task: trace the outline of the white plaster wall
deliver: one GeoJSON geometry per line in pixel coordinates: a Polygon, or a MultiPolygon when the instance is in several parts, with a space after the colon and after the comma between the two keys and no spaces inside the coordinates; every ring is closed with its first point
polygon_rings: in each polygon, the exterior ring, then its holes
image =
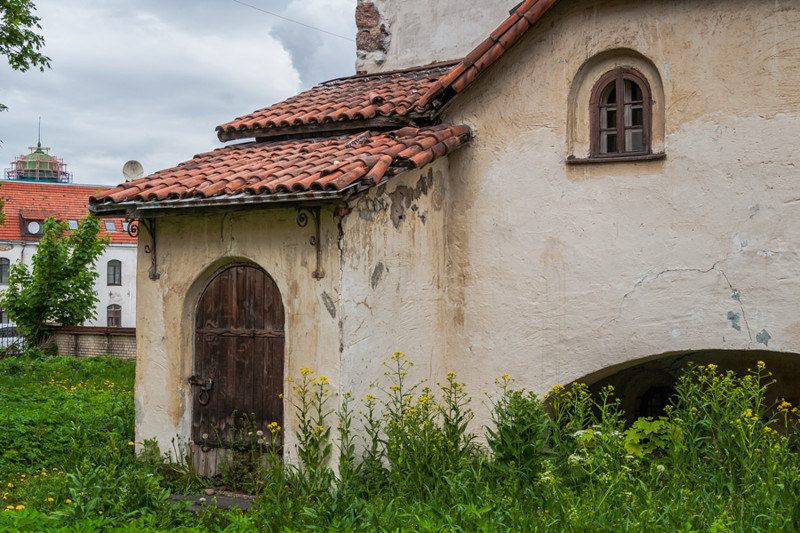
{"type": "Polygon", "coordinates": [[[508,16],[509,10],[518,4],[519,0],[472,0],[468,1],[438,0],[433,2],[416,0],[373,0],[389,35],[389,45],[385,55],[381,55],[382,63],[375,62],[375,55],[360,54],[356,64],[356,70],[370,72],[400,69],[444,60],[459,59],[468,53],[481,42],[508,16]]]}
{"type": "MultiPolygon", "coordinates": [[[[297,227],[295,209],[276,209],[232,212],[225,214],[198,216],[176,216],[156,219],[158,280],[151,280],[148,275],[152,257],[144,253],[143,246],[150,242],[146,231],[141,231],[137,283],[137,360],[135,396],[137,445],[147,439],[155,439],[163,451],[169,450],[173,440],[183,447],[191,438],[191,388],[187,382],[193,370],[194,314],[195,306],[206,284],[217,271],[226,265],[246,262],[260,266],[273,278],[280,290],[285,310],[285,377],[298,377],[300,367],[307,366],[329,377],[335,394],[339,380],[339,323],[328,310],[325,301],[338,302],[339,266],[336,225],[330,210],[322,210],[322,267],[326,276],[319,280],[311,277],[316,265],[315,248],[308,243],[314,232],[313,223],[304,228],[297,227]]],[[[287,402],[284,410],[285,460],[292,462],[296,459],[293,450],[295,426],[292,409],[287,402]]],[[[284,397],[290,399],[290,388],[285,384],[284,397]]]]}
{"type": "Polygon", "coordinates": [[[100,301],[96,305],[96,319],[85,322],[86,326],[107,326],[107,307],[113,304],[121,305],[121,327],[136,327],[135,309],[136,293],[136,272],[137,250],[136,244],[108,244],[104,253],[97,261],[96,266],[99,276],[95,284],[100,301]],[[119,260],[121,264],[121,285],[115,286],[108,285],[107,274],[107,263],[112,260],[119,260]]]}
{"type": "Polygon", "coordinates": [[[385,185],[372,190],[366,196],[350,202],[351,212],[343,222],[341,296],[342,354],[342,391],[351,391],[356,398],[364,398],[367,393],[378,394],[369,384],[386,387],[390,384],[383,374],[388,369],[380,363],[388,360],[396,350],[403,352],[415,364],[407,376],[413,381],[428,379],[433,382],[441,375],[444,349],[445,312],[444,234],[443,227],[446,186],[447,159],[442,159],[420,171],[411,171],[392,179],[385,185]]]}
{"type": "Polygon", "coordinates": [[[452,320],[447,331],[446,366],[464,376],[473,398],[492,388],[493,377],[509,372],[519,384],[540,393],[607,367],[662,353],[706,349],[764,349],[800,353],[800,322],[796,315],[800,291],[800,176],[796,164],[800,117],[800,4],[789,0],[769,1],[560,2],[548,15],[556,23],[535,29],[446,110],[444,121],[471,124],[476,135],[472,143],[451,155],[446,199],[447,313],[452,320]],[[598,53],[617,48],[633,49],[659,67],[665,101],[665,160],[568,166],[568,101],[572,82],[583,64],[598,53]]]}

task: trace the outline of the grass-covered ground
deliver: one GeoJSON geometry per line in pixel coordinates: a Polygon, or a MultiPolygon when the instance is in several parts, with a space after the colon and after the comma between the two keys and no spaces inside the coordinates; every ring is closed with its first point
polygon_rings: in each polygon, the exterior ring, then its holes
{"type": "Polygon", "coordinates": [[[332,396],[326,379],[305,368],[292,382],[294,406],[299,417],[300,467],[281,467],[264,434],[242,432],[250,444],[219,480],[203,480],[189,474],[186,464],[170,466],[152,456],[136,458],[133,452],[133,363],[105,358],[82,360],[68,358],[0,360],[0,489],[3,498],[0,531],[657,531],[800,531],[800,461],[796,444],[796,409],[786,403],[767,405],[763,397],[771,379],[761,364],[744,377],[722,372],[712,365],[691,368],[680,381],[675,406],[660,420],[641,420],[626,430],[612,395],[591,399],[585,387],[557,388],[547,397],[549,416],[539,398],[514,388],[511,378],[498,377],[496,392],[483,399],[493,405],[493,422],[480,440],[467,432],[471,404],[454,374],[430,389],[405,379],[410,364],[401,353],[388,360],[386,378],[367,399],[332,396]],[[213,509],[196,516],[168,504],[169,491],[194,491],[220,484],[259,494],[250,513],[213,509]],[[335,472],[327,466],[333,459],[341,466],[335,472]]]}

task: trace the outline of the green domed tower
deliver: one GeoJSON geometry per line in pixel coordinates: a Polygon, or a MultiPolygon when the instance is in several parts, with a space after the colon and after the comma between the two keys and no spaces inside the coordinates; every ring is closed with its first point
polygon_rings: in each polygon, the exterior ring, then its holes
{"type": "Polygon", "coordinates": [[[60,159],[48,153],[50,148],[41,146],[39,142],[36,147],[30,147],[31,153],[23,156],[18,156],[12,163],[12,168],[6,171],[6,179],[21,181],[29,181],[50,182],[71,183],[72,179],[71,173],[66,170],[66,164],[60,159]]]}

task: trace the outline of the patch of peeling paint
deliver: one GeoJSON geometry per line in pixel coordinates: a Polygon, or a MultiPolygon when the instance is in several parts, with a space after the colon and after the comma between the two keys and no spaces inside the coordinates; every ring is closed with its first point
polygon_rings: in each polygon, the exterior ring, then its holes
{"type": "Polygon", "coordinates": [[[374,290],[376,288],[380,280],[383,273],[384,273],[385,267],[382,262],[378,262],[373,269],[371,276],[371,286],[374,290]]]}
{"type": "Polygon", "coordinates": [[[335,304],[332,299],[326,292],[321,293],[321,297],[326,308],[332,318],[336,318],[336,308],[335,304]]]}
{"type": "Polygon", "coordinates": [[[398,185],[394,191],[388,194],[391,201],[390,213],[390,217],[395,228],[399,228],[400,223],[405,217],[406,210],[410,209],[416,211],[418,208],[413,202],[422,196],[427,195],[434,182],[433,170],[429,169],[428,173],[421,176],[414,187],[403,184],[398,185]]]}
{"type": "Polygon", "coordinates": [[[767,346],[770,339],[771,339],[771,335],[764,329],[762,329],[762,331],[756,335],[756,341],[767,346]]]}
{"type": "Polygon", "coordinates": [[[737,313],[732,312],[734,311],[728,311],[727,315],[727,319],[732,322],[731,323],[732,328],[738,330],[736,331],[741,331],[741,326],[739,325],[740,315],[737,313]]]}

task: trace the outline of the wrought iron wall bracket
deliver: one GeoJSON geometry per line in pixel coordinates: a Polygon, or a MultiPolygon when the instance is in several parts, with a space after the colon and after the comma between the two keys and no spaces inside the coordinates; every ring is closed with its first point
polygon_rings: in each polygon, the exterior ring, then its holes
{"type": "Polygon", "coordinates": [[[149,278],[152,280],[156,280],[160,278],[160,275],[157,271],[156,236],[156,225],[154,219],[138,219],[140,220],[129,219],[128,234],[132,237],[138,237],[139,233],[139,225],[142,224],[147,230],[151,238],[151,244],[145,244],[144,249],[145,253],[151,255],[151,266],[148,272],[149,278]]]}
{"type": "Polygon", "coordinates": [[[313,220],[315,228],[315,234],[309,238],[309,243],[316,248],[316,268],[312,274],[312,278],[319,279],[324,278],[324,272],[321,266],[321,250],[320,227],[320,207],[301,207],[297,209],[297,223],[299,227],[307,227],[309,220],[309,216],[313,220]]]}

